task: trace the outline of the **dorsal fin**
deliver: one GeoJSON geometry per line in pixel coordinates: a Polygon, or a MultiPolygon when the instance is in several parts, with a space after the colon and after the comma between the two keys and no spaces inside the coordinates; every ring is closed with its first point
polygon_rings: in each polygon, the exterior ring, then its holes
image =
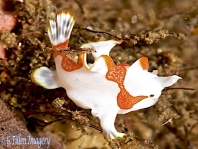
{"type": "Polygon", "coordinates": [[[123,41],[109,40],[108,41],[104,41],[94,42],[87,43],[82,45],[81,48],[92,48],[96,51],[94,52],[92,52],[92,54],[95,59],[95,60],[102,55],[109,55],[110,50],[117,44],[119,44],[123,41]]]}
{"type": "Polygon", "coordinates": [[[138,71],[148,70],[149,65],[148,67],[149,63],[148,65],[148,58],[147,57],[143,57],[139,59],[135,62],[129,67],[128,72],[134,73],[138,71]]]}
{"type": "Polygon", "coordinates": [[[148,62],[148,58],[147,57],[143,57],[138,60],[140,64],[140,66],[141,66],[143,70],[148,70],[149,65],[148,62]]]}
{"type": "Polygon", "coordinates": [[[73,28],[75,22],[75,18],[74,14],[68,11],[58,11],[56,14],[56,20],[49,20],[48,35],[52,45],[52,48],[58,50],[65,50],[68,46],[68,44],[71,32],[73,28]]]}

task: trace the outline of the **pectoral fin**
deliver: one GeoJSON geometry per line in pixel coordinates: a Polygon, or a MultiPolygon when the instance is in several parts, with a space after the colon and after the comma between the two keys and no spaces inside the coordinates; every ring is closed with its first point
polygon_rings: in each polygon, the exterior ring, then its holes
{"type": "Polygon", "coordinates": [[[53,89],[61,87],[61,82],[60,84],[59,78],[56,71],[54,70],[50,70],[49,68],[45,67],[41,67],[37,69],[32,72],[31,76],[31,80],[35,83],[47,89],[53,89]]]}

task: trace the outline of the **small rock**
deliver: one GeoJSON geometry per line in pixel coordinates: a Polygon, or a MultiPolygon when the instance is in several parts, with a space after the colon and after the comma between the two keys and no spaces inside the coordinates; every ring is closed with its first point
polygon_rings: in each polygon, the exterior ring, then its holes
{"type": "Polygon", "coordinates": [[[17,19],[16,15],[10,14],[0,14],[0,31],[4,30],[9,31],[10,31],[15,27],[17,23],[17,19]]]}

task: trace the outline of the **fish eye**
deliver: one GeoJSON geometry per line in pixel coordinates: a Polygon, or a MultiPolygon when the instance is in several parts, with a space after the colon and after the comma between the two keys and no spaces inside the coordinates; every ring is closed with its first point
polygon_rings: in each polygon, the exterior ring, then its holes
{"type": "Polygon", "coordinates": [[[154,97],[154,94],[151,94],[150,97],[154,97]]]}

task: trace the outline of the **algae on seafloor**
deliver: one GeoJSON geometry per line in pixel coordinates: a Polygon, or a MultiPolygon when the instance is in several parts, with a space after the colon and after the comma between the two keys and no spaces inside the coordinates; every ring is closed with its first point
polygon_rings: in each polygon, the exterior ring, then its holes
{"type": "Polygon", "coordinates": [[[62,0],[52,2],[48,0],[26,0],[24,1],[14,0],[14,11],[18,16],[19,25],[10,33],[6,32],[0,32],[1,43],[7,48],[7,59],[0,61],[0,77],[1,81],[0,92],[1,99],[20,112],[24,114],[29,129],[38,135],[45,135],[52,138],[52,147],[56,145],[60,148],[67,147],[74,148],[79,146],[83,148],[94,147],[102,148],[104,143],[112,148],[125,148],[133,146],[137,148],[169,148],[173,149],[180,148],[196,148],[198,142],[197,138],[198,126],[197,128],[198,111],[197,92],[178,89],[174,89],[164,90],[159,102],[153,107],[123,115],[117,117],[115,125],[119,131],[132,132],[123,139],[113,141],[109,143],[104,140],[100,131],[98,119],[93,117],[89,110],[84,110],[76,106],[67,96],[64,89],[46,90],[36,85],[30,81],[30,75],[31,71],[43,65],[54,69],[54,61],[52,56],[51,47],[47,33],[47,29],[48,19],[54,17],[56,10],[65,9],[72,11],[76,16],[76,24],[71,35],[70,46],[74,49],[78,49],[82,43],[93,41],[112,39],[122,39],[123,43],[115,47],[110,53],[116,64],[125,63],[131,64],[140,57],[145,56],[149,58],[149,65],[150,70],[158,70],[159,74],[165,76],[176,74],[184,78],[176,84],[176,87],[192,88],[196,89],[198,85],[197,76],[198,53],[197,48],[197,2],[196,0],[188,1],[184,0],[180,1],[146,1],[136,0],[124,2],[120,0],[116,1],[112,0],[104,1],[68,1],[62,0]],[[83,134],[89,134],[86,138],[83,134]],[[53,139],[54,135],[57,140],[53,139]]]}

